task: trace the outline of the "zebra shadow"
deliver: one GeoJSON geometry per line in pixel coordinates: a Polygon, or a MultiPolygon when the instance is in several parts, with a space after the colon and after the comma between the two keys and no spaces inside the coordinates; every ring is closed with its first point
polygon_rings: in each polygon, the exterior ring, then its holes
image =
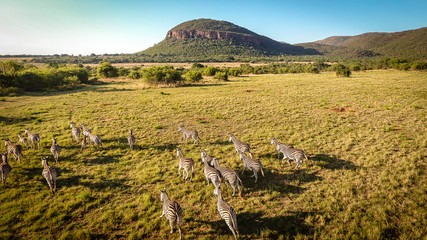
{"type": "Polygon", "coordinates": [[[314,162],[314,163],[322,168],[326,169],[335,170],[355,170],[361,167],[356,165],[355,165],[350,161],[348,161],[341,159],[336,158],[336,157],[324,154],[317,154],[313,156],[308,159],[314,162]]]}
{"type": "Polygon", "coordinates": [[[101,156],[97,156],[93,158],[85,158],[83,161],[83,163],[88,164],[102,164],[117,163],[119,162],[118,158],[122,156],[120,155],[103,155],[101,156]]]}
{"type": "Polygon", "coordinates": [[[173,152],[177,153],[176,152],[176,150],[179,145],[183,145],[183,143],[178,144],[176,143],[164,143],[166,144],[158,145],[150,146],[158,150],[163,152],[163,151],[167,150],[173,152]]]}
{"type": "Polygon", "coordinates": [[[97,181],[92,177],[94,176],[84,175],[72,175],[74,176],[62,177],[57,179],[57,184],[58,188],[64,187],[64,186],[68,187],[77,186],[84,186],[89,188],[93,190],[102,191],[106,189],[110,189],[123,190],[130,188],[130,186],[126,184],[125,185],[126,179],[108,179],[102,178],[97,181]]]}
{"type": "MultiPolygon", "coordinates": [[[[268,232],[268,236],[263,236],[263,238],[276,239],[282,236],[283,238],[288,239],[288,238],[292,239],[299,234],[310,236],[314,233],[314,227],[305,223],[305,218],[317,214],[313,212],[304,212],[300,211],[292,212],[287,212],[290,214],[283,216],[268,217],[264,212],[258,212],[247,212],[237,213],[237,223],[240,235],[240,237],[246,239],[259,238],[262,232],[268,232]]],[[[200,225],[207,225],[211,227],[205,234],[210,236],[215,235],[225,236],[228,235],[232,240],[233,236],[224,220],[218,217],[218,220],[214,221],[199,220],[195,219],[189,219],[193,222],[200,223],[200,225]]]]}
{"type": "Polygon", "coordinates": [[[36,119],[36,117],[26,117],[22,118],[16,117],[8,117],[0,116],[0,123],[4,123],[5,125],[14,124],[24,124],[22,123],[32,121],[36,119]]]}

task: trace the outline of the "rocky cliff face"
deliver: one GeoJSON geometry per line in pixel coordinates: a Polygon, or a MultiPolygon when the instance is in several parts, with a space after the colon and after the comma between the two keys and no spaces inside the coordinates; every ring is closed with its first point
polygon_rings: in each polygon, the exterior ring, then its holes
{"type": "Polygon", "coordinates": [[[232,39],[240,41],[249,42],[250,42],[257,45],[262,45],[262,39],[258,37],[255,36],[245,35],[237,33],[228,32],[214,31],[192,30],[179,30],[177,31],[168,31],[166,38],[173,39],[180,39],[193,38],[198,39],[196,38],[218,39],[232,39]]]}

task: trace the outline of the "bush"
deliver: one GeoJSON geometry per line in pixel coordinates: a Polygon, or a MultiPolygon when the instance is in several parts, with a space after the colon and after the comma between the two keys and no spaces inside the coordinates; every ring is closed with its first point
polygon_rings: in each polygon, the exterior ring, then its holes
{"type": "Polygon", "coordinates": [[[127,78],[134,79],[138,79],[142,77],[142,75],[139,70],[133,70],[128,74],[127,78]]]}
{"type": "Polygon", "coordinates": [[[142,74],[143,81],[151,85],[166,84],[170,85],[173,84],[177,84],[182,81],[181,73],[173,68],[172,66],[168,66],[160,67],[154,66],[154,67],[143,69],[142,74]]]}
{"type": "Polygon", "coordinates": [[[118,70],[116,67],[112,66],[110,62],[101,62],[97,69],[97,73],[99,77],[109,78],[113,78],[118,76],[118,70]]]}
{"type": "Polygon", "coordinates": [[[232,76],[236,77],[242,74],[242,70],[239,68],[230,68],[229,70],[228,68],[228,73],[232,76]]]}
{"type": "Polygon", "coordinates": [[[187,72],[185,76],[186,81],[191,82],[198,82],[202,79],[203,79],[201,72],[193,70],[191,70],[187,72]]]}
{"type": "Polygon", "coordinates": [[[346,68],[344,69],[340,69],[336,71],[336,76],[339,77],[350,77],[351,73],[352,72],[348,69],[346,68]]]}
{"type": "Polygon", "coordinates": [[[426,70],[427,68],[427,64],[426,62],[422,62],[419,61],[415,62],[411,65],[411,69],[414,70],[426,70]]]}
{"type": "Polygon", "coordinates": [[[307,73],[320,73],[319,69],[316,67],[312,65],[310,65],[306,67],[304,71],[307,73]]]}
{"type": "Polygon", "coordinates": [[[225,72],[216,72],[214,78],[219,80],[228,81],[228,74],[225,72]]]}
{"type": "Polygon", "coordinates": [[[218,68],[209,66],[210,67],[206,67],[203,72],[203,75],[208,76],[214,76],[219,70],[218,68]]]}
{"type": "Polygon", "coordinates": [[[243,74],[248,74],[253,73],[254,68],[249,64],[242,64],[240,65],[240,69],[241,69],[243,74]]]}

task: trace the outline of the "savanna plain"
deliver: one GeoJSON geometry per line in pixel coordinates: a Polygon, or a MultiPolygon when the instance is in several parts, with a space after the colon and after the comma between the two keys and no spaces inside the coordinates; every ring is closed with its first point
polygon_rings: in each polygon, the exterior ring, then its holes
{"type": "Polygon", "coordinates": [[[240,239],[426,239],[427,230],[426,133],[427,76],[425,72],[389,71],[354,72],[351,78],[337,78],[334,73],[248,76],[232,78],[227,82],[216,82],[209,79],[189,86],[172,88],[146,87],[139,80],[111,81],[71,91],[30,94],[13,97],[2,97],[0,103],[1,137],[17,142],[17,133],[23,133],[25,126],[41,136],[41,151],[24,147],[24,157],[21,163],[9,157],[9,163],[13,169],[4,187],[0,187],[0,238],[45,239],[178,239],[178,232],[170,233],[169,222],[161,216],[160,190],[166,186],[170,198],[177,201],[183,209],[183,239],[232,239],[233,235],[218,213],[212,184],[207,186],[200,157],[201,148],[219,159],[220,165],[237,170],[244,184],[242,196],[231,196],[231,187],[223,187],[223,198],[236,210],[240,239]],[[250,144],[255,158],[262,162],[265,175],[255,183],[250,171],[241,174],[243,164],[234,152],[233,144],[228,142],[229,133],[250,144]],[[309,158],[298,171],[280,160],[270,140],[273,136],[279,141],[304,150],[309,158]],[[79,144],[72,140],[70,122],[83,123],[103,140],[103,148],[98,151],[90,146],[81,153],[79,144]],[[184,155],[195,159],[195,173],[192,181],[184,181],[178,175],[177,147],[181,147],[184,155]],[[57,193],[52,195],[42,174],[41,156],[49,156],[49,164],[58,170],[57,193]],[[190,129],[197,129],[201,138],[200,144],[183,143],[181,134],[177,130],[181,124],[190,129]],[[49,150],[54,136],[62,149],[58,165],[49,150]],[[128,129],[133,129],[137,146],[132,152],[127,145],[128,129]]]}

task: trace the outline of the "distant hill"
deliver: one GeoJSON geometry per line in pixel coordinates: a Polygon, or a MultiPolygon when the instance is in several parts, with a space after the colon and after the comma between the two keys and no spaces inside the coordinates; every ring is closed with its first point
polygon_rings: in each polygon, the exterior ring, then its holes
{"type": "Polygon", "coordinates": [[[221,21],[209,19],[197,19],[182,23],[168,31],[164,40],[152,47],[139,53],[146,55],[158,55],[174,57],[193,58],[231,58],[227,60],[232,60],[236,57],[256,57],[282,55],[311,55],[320,54],[316,50],[279,42],[253,32],[247,29],[226,21],[221,21]]]}
{"type": "Polygon", "coordinates": [[[299,46],[315,49],[324,55],[348,57],[366,57],[379,56],[395,58],[422,59],[427,59],[427,27],[418,29],[392,33],[378,33],[380,32],[367,33],[355,36],[337,36],[329,37],[325,39],[310,43],[296,44],[299,46]]]}

